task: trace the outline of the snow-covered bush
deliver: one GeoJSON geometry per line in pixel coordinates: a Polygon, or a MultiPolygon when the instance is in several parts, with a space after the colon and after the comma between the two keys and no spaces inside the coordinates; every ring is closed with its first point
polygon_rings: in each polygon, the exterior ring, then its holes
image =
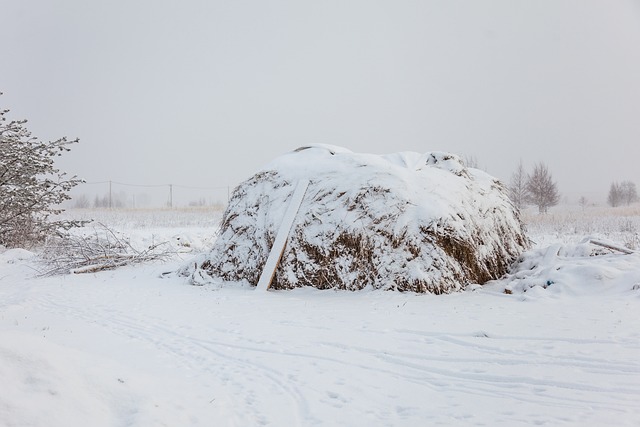
{"type": "Polygon", "coordinates": [[[79,140],[72,141],[62,138],[54,141],[44,142],[33,136],[26,126],[26,120],[17,120],[7,121],[6,114],[10,111],[0,109],[0,244],[8,247],[29,246],[42,241],[48,236],[60,235],[62,231],[82,225],[82,221],[54,221],[49,219],[63,212],[59,205],[70,198],[68,192],[82,181],[76,177],[69,177],[55,167],[55,159],[70,150],[69,146],[79,140]]]}
{"type": "Polygon", "coordinates": [[[382,156],[356,153],[334,146],[314,146],[302,148],[278,158],[235,189],[223,218],[219,236],[210,253],[181,270],[182,274],[190,274],[194,283],[203,284],[210,280],[243,281],[253,285],[257,284],[297,182],[303,178],[310,181],[273,280],[272,288],[283,289],[305,286],[354,290],[370,287],[381,289],[422,292],[445,293],[462,289],[468,283],[482,283],[502,276],[510,265],[529,244],[517,211],[509,200],[505,187],[498,181],[482,171],[465,167],[456,155],[438,152],[422,154],[406,152],[382,156]]]}

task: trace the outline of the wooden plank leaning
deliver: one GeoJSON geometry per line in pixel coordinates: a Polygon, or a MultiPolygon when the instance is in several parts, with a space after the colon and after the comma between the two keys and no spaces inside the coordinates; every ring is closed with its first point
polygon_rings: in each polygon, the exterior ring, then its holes
{"type": "Polygon", "coordinates": [[[258,282],[256,290],[268,290],[271,285],[277,267],[283,254],[293,223],[297,214],[309,184],[309,179],[301,179],[297,184],[288,207],[281,224],[258,282]]]}

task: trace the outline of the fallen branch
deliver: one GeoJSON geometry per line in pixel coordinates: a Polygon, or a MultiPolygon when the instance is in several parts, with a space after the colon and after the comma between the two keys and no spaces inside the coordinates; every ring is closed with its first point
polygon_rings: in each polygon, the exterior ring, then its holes
{"type": "Polygon", "coordinates": [[[632,254],[636,252],[632,250],[622,246],[620,246],[594,239],[590,239],[589,242],[592,244],[606,248],[612,250],[624,253],[625,254],[632,254]]]}

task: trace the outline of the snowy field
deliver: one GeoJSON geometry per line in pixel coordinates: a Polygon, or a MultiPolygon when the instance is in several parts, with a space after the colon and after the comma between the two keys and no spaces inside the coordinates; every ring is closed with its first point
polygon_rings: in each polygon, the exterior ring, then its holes
{"type": "Polygon", "coordinates": [[[562,426],[640,426],[640,255],[606,251],[584,242],[588,236],[639,250],[640,209],[555,209],[549,216],[526,212],[525,219],[535,246],[513,276],[456,294],[440,296],[376,291],[342,292],[307,289],[262,292],[239,286],[189,286],[183,277],[163,277],[212,245],[221,213],[207,210],[123,211],[75,211],[69,215],[92,217],[129,236],[134,246],[167,240],[175,253],[169,261],[88,274],[36,277],[43,266],[26,250],[9,250],[0,252],[0,426],[466,426],[510,426],[533,425],[562,426]]]}

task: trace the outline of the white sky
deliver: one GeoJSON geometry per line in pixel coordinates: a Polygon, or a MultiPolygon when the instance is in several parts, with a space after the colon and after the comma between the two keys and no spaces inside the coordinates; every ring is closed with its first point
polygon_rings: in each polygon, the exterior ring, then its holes
{"type": "Polygon", "coordinates": [[[197,186],[234,186],[276,156],[309,143],[320,142],[344,146],[356,152],[447,151],[476,158],[483,169],[507,181],[521,158],[528,169],[538,160],[547,163],[562,193],[576,200],[581,194],[602,203],[612,180],[630,179],[640,186],[640,0],[425,1],[149,1],[23,0],[3,2],[0,12],[1,53],[0,58],[0,106],[12,110],[11,118],[29,118],[32,131],[44,140],[65,135],[82,139],[59,165],[91,182],[109,180],[148,184],[170,183],[197,186]]]}

